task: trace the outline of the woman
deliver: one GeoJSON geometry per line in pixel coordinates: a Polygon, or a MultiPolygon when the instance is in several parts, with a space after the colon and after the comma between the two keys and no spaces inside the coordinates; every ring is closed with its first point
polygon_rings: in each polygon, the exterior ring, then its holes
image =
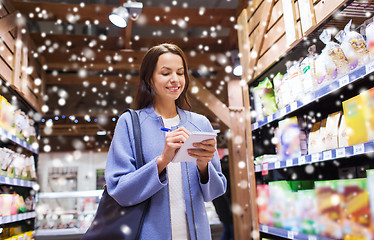
{"type": "Polygon", "coordinates": [[[226,188],[226,180],[221,171],[220,163],[216,149],[216,139],[210,139],[194,145],[201,150],[193,149],[189,150],[189,154],[197,159],[196,162],[171,163],[175,154],[192,131],[212,132],[213,130],[207,118],[201,115],[184,110],[190,106],[187,97],[187,90],[189,83],[189,77],[187,65],[184,54],[180,48],[172,44],[162,44],[152,48],[145,54],[140,71],[140,83],[136,99],[141,127],[143,152],[146,164],[137,171],[135,167],[134,151],[135,147],[133,140],[131,118],[129,113],[123,114],[118,121],[109,153],[105,173],[108,192],[119,204],[126,206],[138,204],[151,196],[151,203],[142,228],[141,239],[153,240],[178,239],[196,239],[200,240],[211,239],[210,228],[205,208],[204,201],[209,201],[223,194],[226,188]],[[167,134],[160,129],[165,127],[171,129],[167,134]]]}

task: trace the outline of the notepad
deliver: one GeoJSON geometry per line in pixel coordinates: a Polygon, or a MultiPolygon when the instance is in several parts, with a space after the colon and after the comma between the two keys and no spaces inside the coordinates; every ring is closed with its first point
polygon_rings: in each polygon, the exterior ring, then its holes
{"type": "Polygon", "coordinates": [[[202,142],[200,141],[216,138],[217,134],[213,132],[192,132],[191,134],[179,150],[174,157],[172,161],[173,163],[180,162],[192,162],[196,161],[196,158],[190,156],[187,151],[188,149],[197,148],[192,145],[194,143],[202,142]]]}

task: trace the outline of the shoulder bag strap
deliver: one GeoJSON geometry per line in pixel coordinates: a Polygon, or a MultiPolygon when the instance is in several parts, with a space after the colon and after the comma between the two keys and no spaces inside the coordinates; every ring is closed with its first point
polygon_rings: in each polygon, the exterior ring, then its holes
{"type": "Polygon", "coordinates": [[[138,114],[132,109],[126,109],[125,112],[130,112],[132,120],[133,128],[134,139],[135,143],[136,161],[136,168],[138,169],[144,165],[143,155],[142,152],[141,135],[141,131],[139,119],[138,114]]]}

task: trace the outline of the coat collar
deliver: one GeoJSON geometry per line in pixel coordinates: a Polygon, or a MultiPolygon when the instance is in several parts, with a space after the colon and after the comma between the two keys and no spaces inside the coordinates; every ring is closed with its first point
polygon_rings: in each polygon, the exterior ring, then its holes
{"type": "MultiPolygon", "coordinates": [[[[161,118],[155,111],[153,105],[149,105],[149,106],[143,109],[151,118],[157,119],[161,118]]],[[[182,109],[177,106],[177,111],[180,118],[180,124],[178,125],[184,125],[184,124],[187,120],[187,111],[186,111],[182,109]]]]}

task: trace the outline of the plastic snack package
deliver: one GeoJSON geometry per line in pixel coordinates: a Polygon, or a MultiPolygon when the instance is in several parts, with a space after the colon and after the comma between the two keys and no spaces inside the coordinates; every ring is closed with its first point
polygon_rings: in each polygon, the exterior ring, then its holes
{"type": "Polygon", "coordinates": [[[316,47],[317,46],[313,45],[312,46],[308,48],[308,56],[300,63],[300,67],[302,76],[303,88],[303,94],[308,93],[317,89],[318,86],[316,81],[315,66],[315,61],[317,56],[316,53],[316,47]]]}
{"type": "Polygon", "coordinates": [[[366,35],[368,49],[370,54],[370,58],[373,59],[374,59],[374,22],[372,22],[368,24],[365,31],[366,35]]]}
{"type": "Polygon", "coordinates": [[[293,98],[291,98],[291,103],[302,98],[303,96],[303,85],[300,68],[300,62],[296,61],[292,62],[287,62],[288,83],[291,90],[291,94],[289,95],[293,98]]]}
{"type": "Polygon", "coordinates": [[[340,31],[335,38],[341,43],[341,47],[344,53],[347,58],[349,65],[349,70],[352,70],[359,66],[362,66],[369,61],[369,52],[367,49],[365,41],[362,35],[355,31],[351,31],[352,19],[345,27],[344,30],[340,31]]]}
{"type": "Polygon", "coordinates": [[[272,114],[278,110],[275,100],[274,92],[272,83],[268,77],[267,77],[261,82],[260,82],[258,86],[253,89],[258,93],[262,105],[262,109],[265,117],[272,114]]]}
{"type": "Polygon", "coordinates": [[[315,87],[314,91],[324,86],[337,78],[338,74],[338,70],[331,58],[328,55],[326,51],[324,51],[316,58],[315,63],[315,71],[316,77],[313,83],[313,87],[314,85],[315,87]]]}
{"type": "MultiPolygon", "coordinates": [[[[326,53],[331,59],[335,65],[337,69],[338,76],[344,75],[345,74],[349,72],[349,66],[348,61],[342,49],[338,43],[332,41],[331,38],[331,34],[329,30],[325,29],[320,36],[320,40],[327,45],[325,47],[322,51],[322,53],[326,53]]],[[[331,77],[333,81],[337,76],[327,74],[331,77]]],[[[327,68],[328,73],[330,73],[329,66],[325,67],[327,68]]]]}
{"type": "Polygon", "coordinates": [[[285,106],[283,98],[283,94],[281,90],[283,89],[282,85],[284,84],[284,75],[279,72],[273,79],[274,87],[274,91],[276,103],[279,109],[280,108],[286,107],[285,106]]]}

